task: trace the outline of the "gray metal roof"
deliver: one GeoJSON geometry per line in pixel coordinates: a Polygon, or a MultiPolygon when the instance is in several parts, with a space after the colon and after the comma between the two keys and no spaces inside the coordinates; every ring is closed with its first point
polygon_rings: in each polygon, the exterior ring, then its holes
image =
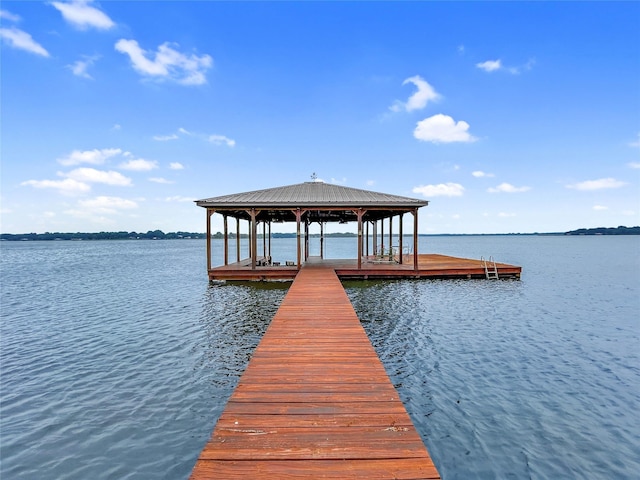
{"type": "Polygon", "coordinates": [[[292,185],[208,198],[196,201],[197,205],[202,207],[231,208],[262,208],[330,207],[399,208],[417,208],[428,205],[428,201],[407,197],[364,190],[320,182],[306,182],[292,185]]]}

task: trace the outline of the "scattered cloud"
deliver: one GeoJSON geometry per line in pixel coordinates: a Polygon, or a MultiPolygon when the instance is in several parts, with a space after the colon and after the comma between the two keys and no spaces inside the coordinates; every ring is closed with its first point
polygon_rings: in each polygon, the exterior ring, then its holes
{"type": "Polygon", "coordinates": [[[636,140],[628,143],[629,146],[631,147],[640,148],[640,132],[639,132],[636,140]]]}
{"type": "Polygon", "coordinates": [[[78,202],[82,208],[91,210],[93,212],[105,214],[111,214],[118,213],[119,210],[128,210],[138,208],[138,204],[134,201],[118,197],[104,196],[99,196],[92,199],[82,200],[78,202]]]}
{"type": "Polygon", "coordinates": [[[374,186],[376,183],[376,181],[374,180],[367,180],[366,183],[367,186],[374,186]]]}
{"type": "Polygon", "coordinates": [[[594,211],[604,211],[608,210],[608,207],[600,205],[594,205],[593,208],[594,211]]]}
{"type": "Polygon", "coordinates": [[[184,167],[181,163],[177,162],[171,162],[169,168],[173,170],[180,170],[184,169],[184,167]]]}
{"type": "Polygon", "coordinates": [[[51,189],[56,190],[60,193],[70,195],[85,193],[89,191],[91,187],[86,183],[70,178],[62,180],[29,180],[21,183],[22,186],[31,186],[40,189],[51,189]]]}
{"type": "Polygon", "coordinates": [[[502,68],[501,60],[499,59],[497,60],[489,60],[484,62],[478,63],[476,63],[476,67],[487,72],[492,72],[498,70],[502,68]]]}
{"type": "Polygon", "coordinates": [[[426,197],[449,196],[447,197],[462,196],[465,190],[463,186],[457,183],[453,183],[449,182],[451,183],[432,185],[418,186],[413,188],[413,193],[421,194],[426,197]]]}
{"type": "Polygon", "coordinates": [[[112,128],[112,130],[117,131],[121,130],[121,128],[122,128],[120,124],[114,124],[112,128]]]}
{"type": "Polygon", "coordinates": [[[418,90],[406,101],[408,102],[395,101],[393,105],[389,107],[391,111],[398,112],[404,110],[408,112],[425,108],[428,102],[438,100],[440,96],[431,85],[420,76],[418,75],[405,79],[402,85],[410,83],[414,84],[418,90]]]}
{"type": "Polygon", "coordinates": [[[496,176],[492,173],[488,173],[481,171],[476,171],[472,172],[472,175],[477,178],[489,178],[494,177],[496,176]]]}
{"type": "Polygon", "coordinates": [[[469,126],[468,122],[462,121],[455,122],[452,117],[442,114],[438,114],[418,122],[414,134],[415,138],[422,141],[436,143],[443,143],[460,142],[469,143],[478,140],[468,132],[469,126]]]}
{"type": "Polygon", "coordinates": [[[95,28],[99,30],[107,30],[113,28],[115,24],[105,13],[90,4],[94,3],[90,0],[72,0],[69,2],[63,2],[55,1],[50,4],[58,10],[66,21],[78,29],[85,30],[91,28],[95,28]]]}
{"type": "Polygon", "coordinates": [[[489,188],[487,191],[491,193],[519,193],[529,191],[531,188],[527,186],[517,187],[512,185],[508,183],[502,183],[496,187],[489,188]]]}
{"type": "Polygon", "coordinates": [[[13,14],[9,11],[0,9],[0,18],[3,19],[13,22],[18,22],[22,19],[19,15],[13,14]]]}
{"type": "Polygon", "coordinates": [[[214,144],[215,145],[225,145],[229,147],[234,147],[236,142],[235,141],[235,140],[229,138],[223,135],[218,135],[214,134],[209,136],[208,139],[209,142],[214,144]]]}
{"type": "Polygon", "coordinates": [[[500,212],[497,217],[504,218],[516,217],[516,214],[514,213],[500,212]]]}
{"type": "Polygon", "coordinates": [[[112,157],[123,153],[121,149],[117,148],[112,148],[108,149],[96,149],[83,151],[75,150],[65,157],[60,158],[56,161],[62,165],[69,166],[78,165],[84,163],[99,165],[105,163],[106,160],[112,157]]]}
{"type": "Polygon", "coordinates": [[[627,182],[619,181],[613,178],[601,178],[603,179],[591,180],[585,181],[574,184],[566,185],[566,188],[573,189],[581,191],[591,191],[598,190],[615,188],[619,188],[627,184],[625,183],[627,182]]]}
{"type": "Polygon", "coordinates": [[[119,168],[124,170],[139,171],[149,171],[158,168],[157,162],[152,160],[138,159],[132,159],[127,161],[120,164],[119,168]]]}
{"type": "Polygon", "coordinates": [[[463,55],[465,52],[465,46],[462,44],[457,47],[457,52],[461,55],[463,55]]]}
{"type": "Polygon", "coordinates": [[[135,40],[120,39],[115,45],[116,50],[129,56],[133,67],[138,73],[151,78],[171,80],[183,85],[200,85],[206,83],[205,72],[213,65],[213,60],[209,55],[183,54],[171,47],[179,45],[166,42],[159,46],[157,52],[150,52],[143,50],[135,40]]]}
{"type": "Polygon", "coordinates": [[[91,168],[78,168],[66,173],[58,173],[58,175],[70,178],[79,182],[88,183],[101,183],[116,186],[128,186],[132,185],[131,179],[115,171],[104,171],[91,168]]]}
{"type": "Polygon", "coordinates": [[[148,179],[151,182],[161,184],[172,184],[176,182],[160,177],[152,177],[148,179]]]}
{"type": "Polygon", "coordinates": [[[177,134],[171,134],[169,135],[159,135],[153,136],[153,139],[157,141],[166,141],[175,140],[179,138],[177,134]]]}
{"type": "Polygon", "coordinates": [[[93,79],[93,77],[87,72],[88,68],[92,66],[100,57],[98,56],[83,56],[83,59],[77,61],[70,65],[67,65],[67,68],[71,69],[74,75],[84,78],[93,79]]]}
{"type": "Polygon", "coordinates": [[[531,58],[524,65],[518,66],[507,66],[503,65],[501,59],[493,60],[488,60],[484,62],[476,63],[476,67],[489,73],[496,71],[505,71],[511,74],[515,75],[519,74],[523,71],[527,71],[532,69],[535,64],[535,59],[531,58]]]}
{"type": "Polygon", "coordinates": [[[190,197],[186,197],[178,195],[177,196],[173,196],[167,197],[164,199],[166,202],[191,202],[195,200],[195,198],[190,197]]]}
{"type": "Polygon", "coordinates": [[[48,51],[41,45],[34,40],[31,35],[24,31],[14,27],[9,28],[0,28],[0,38],[11,47],[45,57],[49,57],[50,55],[48,51]]]}
{"type": "Polygon", "coordinates": [[[627,164],[630,168],[635,169],[640,169],[640,162],[631,162],[627,164]]]}

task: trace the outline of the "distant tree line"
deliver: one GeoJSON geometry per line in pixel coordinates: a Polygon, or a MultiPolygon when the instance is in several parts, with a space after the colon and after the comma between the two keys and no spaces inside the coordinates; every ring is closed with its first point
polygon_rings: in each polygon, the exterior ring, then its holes
{"type": "Polygon", "coordinates": [[[640,235],[640,226],[629,227],[623,226],[619,226],[616,228],[608,228],[604,227],[592,228],[588,228],[579,229],[571,231],[565,233],[565,235],[640,235]]]}
{"type": "Polygon", "coordinates": [[[155,230],[144,233],[122,231],[114,232],[82,233],[83,232],[69,233],[54,232],[19,234],[0,234],[0,240],[16,241],[41,240],[116,240],[181,239],[203,239],[207,237],[205,233],[175,232],[165,233],[160,230],[155,230]]]}

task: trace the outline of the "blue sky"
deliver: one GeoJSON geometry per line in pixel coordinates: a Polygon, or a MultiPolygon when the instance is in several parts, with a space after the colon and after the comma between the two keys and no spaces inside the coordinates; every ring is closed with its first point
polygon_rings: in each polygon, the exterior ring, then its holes
{"type": "MultiPolygon", "coordinates": [[[[309,181],[313,172],[325,182],[430,200],[420,215],[419,233],[490,233],[567,231],[573,228],[640,224],[640,2],[341,2],[73,1],[29,2],[4,0],[1,5],[1,231],[8,233],[59,231],[205,231],[205,212],[191,200],[309,181]]],[[[221,219],[216,214],[212,228],[221,230],[221,219]]]]}

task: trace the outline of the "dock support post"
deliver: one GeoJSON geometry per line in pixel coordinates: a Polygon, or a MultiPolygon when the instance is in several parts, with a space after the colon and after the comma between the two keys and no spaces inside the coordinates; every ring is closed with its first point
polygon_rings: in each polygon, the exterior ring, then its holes
{"type": "Polygon", "coordinates": [[[256,215],[256,211],[253,207],[250,211],[251,221],[250,220],[251,226],[251,240],[250,244],[251,248],[250,247],[251,253],[251,266],[252,270],[256,270],[256,264],[257,242],[257,228],[256,215]]]}
{"type": "Polygon", "coordinates": [[[236,244],[237,260],[236,260],[239,264],[240,260],[240,250],[241,252],[240,243],[240,237],[241,239],[240,230],[240,219],[238,216],[236,219],[236,244]]]}
{"type": "Polygon", "coordinates": [[[404,213],[399,214],[399,264],[403,264],[403,256],[402,258],[403,252],[403,217],[404,213]]]}
{"type": "Polygon", "coordinates": [[[206,243],[207,253],[207,271],[211,270],[211,217],[215,211],[215,210],[207,208],[206,211],[206,233],[207,239],[206,243]]]}
{"type": "Polygon", "coordinates": [[[418,270],[418,210],[416,207],[412,212],[414,219],[413,248],[414,271],[417,272],[418,270]]]}
{"type": "Polygon", "coordinates": [[[224,241],[224,266],[228,265],[228,224],[227,220],[228,218],[226,214],[223,214],[223,219],[224,241]]]}
{"type": "Polygon", "coordinates": [[[295,212],[296,218],[296,224],[297,226],[296,230],[297,238],[297,268],[300,269],[301,267],[301,228],[300,224],[301,220],[301,211],[299,207],[295,212]]]}
{"type": "Polygon", "coordinates": [[[321,259],[324,259],[324,229],[323,227],[324,225],[322,221],[318,223],[320,223],[320,255],[321,259]]]}
{"type": "Polygon", "coordinates": [[[357,266],[359,271],[362,267],[362,249],[363,231],[362,224],[363,212],[362,208],[357,210],[358,232],[358,255],[357,266]]]}

